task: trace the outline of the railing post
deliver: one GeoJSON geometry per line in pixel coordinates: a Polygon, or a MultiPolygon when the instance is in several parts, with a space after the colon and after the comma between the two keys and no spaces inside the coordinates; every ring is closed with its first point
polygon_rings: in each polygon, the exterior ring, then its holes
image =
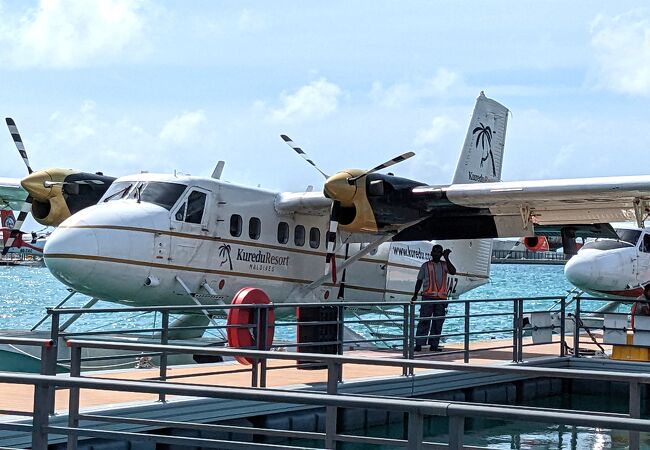
{"type": "MultiPolygon", "coordinates": [[[[52,313],[51,332],[52,347],[49,349],[45,364],[42,364],[42,368],[46,370],[45,375],[56,375],[56,369],[58,362],[59,332],[60,334],[60,314],[56,312],[52,313]]],[[[49,404],[48,411],[53,415],[55,411],[55,387],[50,386],[48,390],[48,400],[49,404]]]]}
{"type": "Polygon", "coordinates": [[[518,312],[519,303],[517,300],[513,300],[513,340],[512,361],[517,363],[518,351],[518,342],[519,334],[517,331],[518,327],[518,323],[519,311],[518,312]]]}
{"type": "MultiPolygon", "coordinates": [[[[268,316],[268,308],[263,305],[259,307],[260,315],[259,313],[261,327],[258,331],[258,340],[257,338],[258,346],[257,344],[258,350],[267,351],[267,338],[268,316]]],[[[263,388],[266,387],[267,363],[267,358],[264,357],[260,359],[259,386],[263,388]]]]}
{"type": "Polygon", "coordinates": [[[517,362],[523,362],[523,324],[524,306],[524,302],[523,298],[518,300],[519,305],[518,307],[519,315],[517,323],[518,343],[517,342],[518,348],[518,357],[517,362]]]}
{"type": "MultiPolygon", "coordinates": [[[[337,406],[326,406],[326,429],[325,448],[330,449],[336,449],[337,422],[338,410],[337,406]]],[[[336,395],[338,391],[338,381],[340,377],[340,364],[334,361],[327,361],[327,394],[332,395],[336,395]]]]}
{"type": "MultiPolygon", "coordinates": [[[[630,381],[629,386],[629,416],[632,418],[640,418],[640,394],[639,383],[636,381],[630,381]]],[[[638,450],[640,446],[640,439],[639,432],[630,430],[629,435],[629,450],[638,450]]]]}
{"type": "MultiPolygon", "coordinates": [[[[409,339],[409,347],[408,358],[413,360],[414,356],[415,336],[415,304],[410,302],[409,309],[409,325],[408,329],[409,339]]],[[[408,375],[414,376],[414,368],[411,366],[409,366],[408,371],[408,375]]]]}
{"type": "MultiPolygon", "coordinates": [[[[80,390],[77,386],[73,388],[70,388],[68,414],[68,427],[73,428],[77,428],[79,424],[79,412],[80,390]]],[[[70,377],[80,377],[81,367],[81,357],[82,347],[74,345],[71,347],[70,370],[70,377]]],[[[67,450],[77,450],[78,437],[76,431],[69,431],[68,436],[67,450]]]]}
{"type": "Polygon", "coordinates": [[[407,448],[410,450],[419,450],[423,448],[423,437],[424,433],[423,426],[423,416],[420,412],[410,411],[408,418],[408,443],[407,448]]]}
{"type": "MultiPolygon", "coordinates": [[[[409,356],[409,305],[408,303],[403,305],[403,343],[402,341],[403,349],[403,358],[408,360],[409,356]]],[[[408,370],[406,366],[402,366],[402,376],[408,376],[408,370]]]]}
{"type": "MultiPolygon", "coordinates": [[[[256,347],[259,348],[259,339],[258,332],[260,325],[260,310],[258,305],[253,308],[254,321],[253,319],[253,328],[247,328],[253,337],[253,342],[256,343],[256,347]]],[[[259,378],[259,358],[251,358],[251,387],[257,387],[259,378]]]]}
{"type": "Polygon", "coordinates": [[[565,323],[566,319],[566,297],[562,297],[560,300],[560,356],[566,356],[566,327],[565,323]]]}
{"type": "MultiPolygon", "coordinates": [[[[169,340],[169,311],[163,310],[161,318],[161,345],[167,345],[169,340]]],[[[159,376],[161,382],[167,381],[166,380],[168,361],[168,356],[166,351],[163,351],[160,357],[160,361],[159,376]]],[[[166,400],[166,395],[160,392],[158,401],[165,402],[166,400]]]]}
{"type": "Polygon", "coordinates": [[[339,355],[343,355],[344,351],[344,322],[345,318],[344,313],[345,313],[345,309],[344,305],[338,305],[337,308],[337,344],[338,346],[337,351],[339,355]]]}
{"type": "Polygon", "coordinates": [[[464,306],[464,363],[469,363],[470,357],[470,305],[471,305],[470,301],[466,299],[464,306]]]}
{"type": "Polygon", "coordinates": [[[580,347],[579,343],[580,337],[580,325],[579,325],[581,321],[580,316],[580,311],[581,307],[580,302],[580,298],[578,295],[575,299],[575,306],[574,319],[575,323],[573,337],[573,349],[574,357],[579,357],[580,353],[580,347]]]}
{"type": "Polygon", "coordinates": [[[34,400],[32,422],[32,444],[31,448],[35,450],[47,450],[48,446],[48,434],[46,430],[49,424],[49,407],[48,409],[49,391],[50,387],[39,383],[34,386],[34,400]]]}
{"type": "Polygon", "coordinates": [[[449,449],[454,450],[460,450],[463,448],[464,428],[464,424],[465,420],[464,416],[449,416],[449,449]]]}

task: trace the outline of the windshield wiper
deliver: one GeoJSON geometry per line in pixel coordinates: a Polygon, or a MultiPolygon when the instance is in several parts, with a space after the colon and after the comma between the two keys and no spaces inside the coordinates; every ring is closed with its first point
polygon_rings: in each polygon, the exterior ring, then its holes
{"type": "Polygon", "coordinates": [[[129,190],[130,190],[133,185],[132,184],[116,192],[105,199],[104,198],[104,202],[107,202],[117,197],[118,196],[120,196],[120,198],[123,198],[128,191],[129,190]]]}

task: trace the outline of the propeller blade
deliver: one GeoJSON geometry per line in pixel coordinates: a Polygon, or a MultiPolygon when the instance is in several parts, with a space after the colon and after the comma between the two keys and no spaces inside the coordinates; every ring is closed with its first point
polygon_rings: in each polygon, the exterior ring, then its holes
{"type": "MultiPolygon", "coordinates": [[[[347,268],[344,268],[339,289],[337,296],[337,299],[344,299],[345,297],[345,281],[347,268]]],[[[350,244],[346,242],[345,251],[345,260],[347,260],[348,259],[349,249],[350,244]]]]}
{"type": "Polygon", "coordinates": [[[331,273],[333,283],[336,284],[337,280],[335,247],[336,239],[336,231],[338,227],[338,222],[334,220],[330,220],[329,229],[326,236],[326,263],[325,274],[331,273]]]}
{"type": "Polygon", "coordinates": [[[6,118],[6,123],[16,146],[27,168],[29,175],[33,172],[32,168],[31,168],[27,153],[24,146],[22,139],[15,123],[12,118],[6,118]]]}
{"type": "Polygon", "coordinates": [[[367,171],[360,175],[348,179],[349,184],[353,184],[357,180],[370,174],[391,166],[395,164],[399,163],[414,156],[415,152],[410,151],[398,156],[375,167],[367,171]]]}
{"type": "Polygon", "coordinates": [[[305,160],[310,164],[327,179],[329,176],[320,169],[307,155],[300,147],[296,145],[294,141],[286,135],[280,135],[281,138],[297,153],[305,160]]]}
{"type": "Polygon", "coordinates": [[[5,256],[8,252],[13,246],[14,242],[21,232],[21,228],[28,214],[31,210],[32,202],[33,198],[29,194],[26,199],[21,208],[21,210],[7,240],[4,244],[4,248],[2,250],[2,256],[5,256]]]}

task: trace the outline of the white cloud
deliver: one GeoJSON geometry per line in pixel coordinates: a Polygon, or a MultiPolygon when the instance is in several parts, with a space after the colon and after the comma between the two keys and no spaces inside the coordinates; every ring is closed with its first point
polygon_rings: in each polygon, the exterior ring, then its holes
{"type": "Polygon", "coordinates": [[[247,32],[256,32],[261,31],[265,29],[266,25],[264,18],[258,13],[254,11],[248,9],[244,9],[241,13],[238,20],[237,24],[240,31],[247,32]]]}
{"type": "Polygon", "coordinates": [[[373,83],[372,90],[370,96],[376,102],[385,106],[391,107],[395,107],[418,101],[423,99],[440,97],[448,93],[451,88],[460,83],[459,75],[445,68],[439,68],[433,77],[412,83],[397,83],[385,89],[380,81],[373,83]]]}
{"type": "Polygon", "coordinates": [[[458,124],[447,116],[438,116],[433,119],[430,127],[418,131],[413,142],[415,146],[420,147],[432,144],[438,143],[445,133],[454,132],[460,128],[458,124]]]}
{"type": "MultiPolygon", "coordinates": [[[[289,121],[296,122],[323,118],[336,111],[342,91],[337,85],[322,78],[300,88],[295,92],[291,94],[282,93],[282,107],[270,111],[270,116],[273,120],[280,121],[289,121]]],[[[256,107],[260,108],[258,103],[256,107]]]]}
{"type": "Polygon", "coordinates": [[[163,127],[159,134],[159,138],[164,142],[168,142],[177,145],[191,144],[200,141],[201,137],[201,126],[206,123],[206,118],[205,113],[201,110],[192,112],[187,112],[177,116],[168,121],[163,127]]]}
{"type": "Polygon", "coordinates": [[[20,67],[76,68],[97,64],[104,64],[125,58],[130,59],[145,47],[143,41],[145,22],[143,15],[144,0],[41,0],[37,8],[28,10],[19,18],[3,17],[16,25],[9,28],[6,24],[0,31],[0,44],[7,49],[2,53],[3,58],[20,67]]]}
{"type": "Polygon", "coordinates": [[[621,93],[636,95],[650,95],[650,20],[648,10],[636,10],[615,17],[597,16],[591,27],[592,37],[591,42],[598,64],[598,78],[602,87],[621,93]]]}

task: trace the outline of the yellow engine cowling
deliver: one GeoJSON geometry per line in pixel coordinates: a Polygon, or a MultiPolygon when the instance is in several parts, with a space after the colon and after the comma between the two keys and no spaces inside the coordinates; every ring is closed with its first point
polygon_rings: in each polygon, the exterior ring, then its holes
{"type": "Polygon", "coordinates": [[[348,183],[348,179],[360,175],[366,171],[355,169],[346,169],[328,178],[324,187],[324,192],[327,197],[339,202],[342,210],[342,216],[348,219],[339,220],[340,228],[348,232],[365,232],[374,233],[378,231],[378,228],[375,217],[367,197],[365,177],[358,180],[352,184],[348,183]]]}
{"type": "Polygon", "coordinates": [[[50,169],[34,172],[21,181],[21,186],[33,197],[32,206],[32,214],[35,220],[42,225],[51,226],[56,226],[72,215],[64,198],[63,183],[66,177],[76,172],[72,169],[56,169],[50,169]]]}

